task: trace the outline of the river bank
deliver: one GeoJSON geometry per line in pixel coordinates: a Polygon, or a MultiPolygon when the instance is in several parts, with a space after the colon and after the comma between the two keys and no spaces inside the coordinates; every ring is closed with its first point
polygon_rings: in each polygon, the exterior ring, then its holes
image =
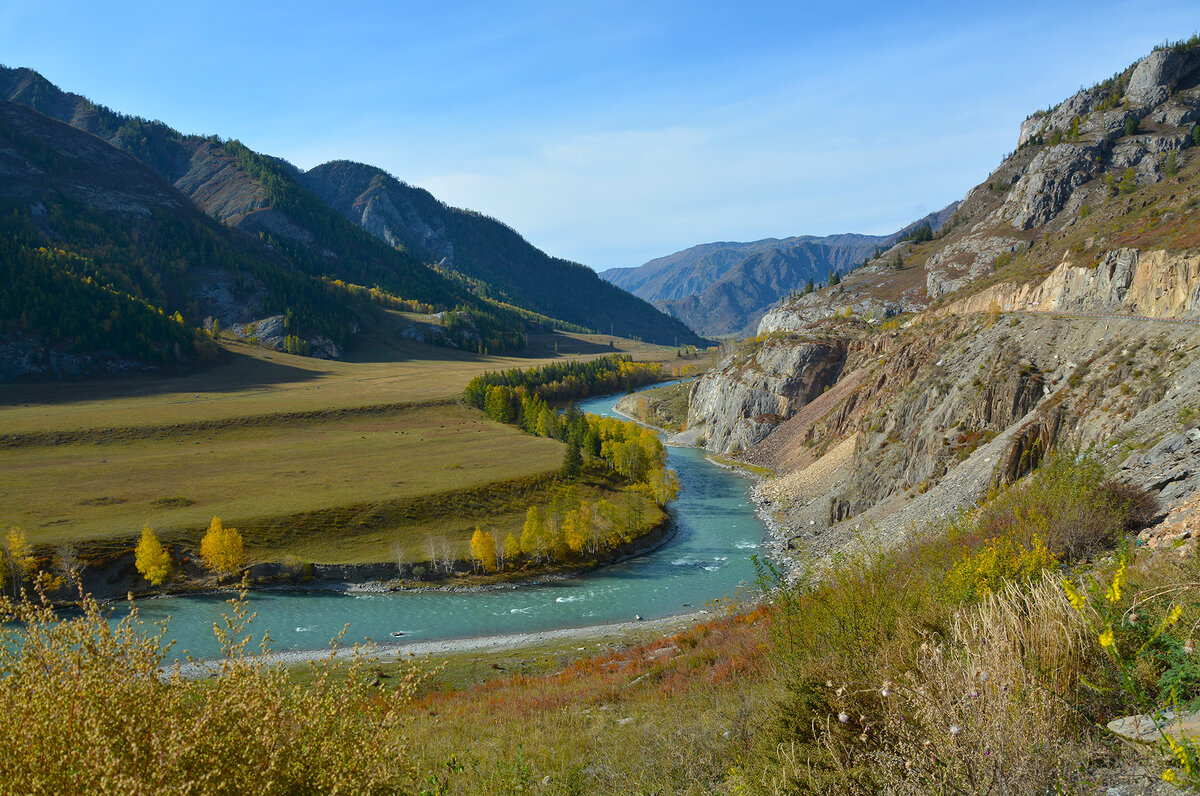
{"type": "MultiPolygon", "coordinates": [[[[491,584],[489,588],[464,587],[457,581],[437,588],[416,588],[393,591],[335,583],[336,590],[261,588],[250,593],[248,609],[257,615],[250,632],[270,631],[273,647],[280,651],[313,650],[327,654],[329,641],[344,630],[346,642],[400,639],[406,644],[497,636],[532,634],[628,622],[638,615],[648,620],[677,616],[718,600],[738,598],[757,576],[750,557],[763,546],[764,528],[746,495],[747,480],[709,462],[698,448],[669,448],[670,465],[679,474],[682,498],[670,506],[670,536],[631,554],[627,559],[565,577],[539,575],[519,584],[491,584]]],[[[211,630],[228,608],[229,591],[219,594],[185,594],[138,601],[140,617],[148,623],[170,619],[167,639],[176,643],[172,654],[204,659],[221,655],[211,630]]],[[[581,411],[608,415],[619,396],[605,396],[582,402],[581,411]]],[[[113,612],[114,621],[123,613],[118,606],[113,612]]]]}
{"type": "Polygon", "coordinates": [[[412,578],[410,573],[436,571],[430,562],[384,562],[349,564],[258,562],[246,567],[245,579],[216,577],[191,558],[178,570],[172,582],[156,587],[149,585],[136,570],[134,553],[130,552],[102,567],[86,567],[81,574],[85,593],[102,602],[122,602],[132,598],[142,600],[176,596],[211,596],[235,594],[244,586],[248,591],[399,593],[445,592],[469,594],[496,590],[530,588],[570,579],[653,552],[671,541],[677,531],[669,507],[662,519],[637,537],[587,561],[488,574],[473,572],[471,561],[452,561],[450,570],[434,581],[412,578]]]}
{"type": "MultiPolygon", "coordinates": [[[[392,660],[432,658],[472,652],[489,653],[517,650],[565,641],[605,645],[629,643],[632,636],[668,636],[682,632],[698,623],[712,620],[718,614],[706,608],[654,619],[607,623],[578,627],[518,633],[498,634],[430,641],[394,642],[376,642],[360,650],[359,654],[383,663],[392,660]]],[[[270,652],[261,658],[266,663],[292,667],[323,660],[347,660],[356,653],[352,646],[335,649],[291,650],[270,652]]],[[[180,665],[180,671],[186,679],[209,676],[219,671],[220,659],[213,658],[180,665]]]]}
{"type": "MultiPolygon", "coordinates": [[[[790,534],[775,516],[770,498],[763,494],[761,487],[770,477],[751,465],[743,466],[736,462],[722,461],[707,452],[704,458],[714,466],[752,479],[754,483],[748,489],[747,494],[754,507],[755,514],[766,528],[763,547],[772,564],[782,572],[787,583],[794,583],[806,574],[806,569],[791,552],[790,534]]],[[[615,415],[631,420],[654,430],[664,437],[666,445],[676,447],[703,450],[698,433],[687,430],[673,431],[652,424],[623,410],[622,405],[629,409],[628,401],[633,395],[627,395],[616,403],[611,411],[615,415]]]]}

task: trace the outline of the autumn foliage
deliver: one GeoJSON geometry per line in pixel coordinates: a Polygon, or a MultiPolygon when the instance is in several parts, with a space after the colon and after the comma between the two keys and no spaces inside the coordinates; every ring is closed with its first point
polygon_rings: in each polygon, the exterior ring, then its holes
{"type": "Polygon", "coordinates": [[[159,586],[166,582],[173,573],[173,565],[168,551],[163,547],[152,528],[147,523],[143,528],[141,537],[136,549],[135,558],[135,565],[139,573],[143,575],[152,585],[159,586]]]}
{"type": "Polygon", "coordinates": [[[232,574],[241,569],[245,562],[243,539],[235,528],[225,528],[218,517],[214,517],[207,532],[201,542],[200,552],[202,560],[210,570],[224,574],[232,574]]]}
{"type": "Polygon", "coordinates": [[[371,687],[366,660],[358,655],[344,663],[331,658],[314,665],[311,681],[302,685],[256,651],[247,651],[249,615],[242,600],[232,601],[234,609],[217,631],[225,657],[208,665],[216,676],[197,678],[169,665],[163,631],[144,627],[133,607],[125,620],[110,625],[107,609],[88,598],[79,617],[61,617],[43,603],[0,601],[0,698],[6,707],[0,714],[0,793],[45,794],[405,793],[410,782],[401,713],[422,677],[413,670],[392,678],[386,690],[371,687]]]}

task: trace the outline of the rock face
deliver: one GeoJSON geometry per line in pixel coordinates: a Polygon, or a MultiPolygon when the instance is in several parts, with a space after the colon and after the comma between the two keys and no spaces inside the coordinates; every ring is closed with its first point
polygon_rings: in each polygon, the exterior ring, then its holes
{"type": "Polygon", "coordinates": [[[1000,211],[1015,228],[1023,230],[1045,223],[1062,211],[1077,188],[1093,178],[1096,161],[1104,151],[1099,143],[1078,144],[1063,143],[1048,148],[1037,154],[1026,172],[1013,187],[1000,211]]]}
{"type": "Polygon", "coordinates": [[[304,175],[304,183],[324,201],[368,232],[395,247],[400,246],[416,250],[427,259],[451,267],[455,267],[455,251],[441,214],[451,211],[427,192],[392,179],[378,170],[364,165],[345,162],[332,162],[314,168],[304,175]]]}
{"type": "Polygon", "coordinates": [[[1004,237],[973,237],[954,242],[932,255],[926,263],[926,282],[928,297],[932,299],[957,290],[988,272],[998,258],[1005,254],[1018,251],[1026,245],[1022,240],[1004,237]],[[950,273],[957,274],[951,278],[950,273]]]}
{"type": "Polygon", "coordinates": [[[1072,260],[1065,260],[1041,282],[1027,285],[1000,284],[958,302],[954,312],[984,312],[993,307],[1005,311],[1030,311],[1124,315],[1176,319],[1200,319],[1200,255],[1159,250],[1146,252],[1124,248],[1105,252],[1095,267],[1073,265],[1072,260]]]}
{"type": "Polygon", "coordinates": [[[842,342],[790,342],[768,340],[751,353],[741,352],[723,360],[719,366],[696,382],[690,397],[687,427],[694,430],[702,427],[708,449],[720,453],[738,453],[748,449],[763,439],[779,424],[822,393],[840,375],[847,348],[842,342]]]}

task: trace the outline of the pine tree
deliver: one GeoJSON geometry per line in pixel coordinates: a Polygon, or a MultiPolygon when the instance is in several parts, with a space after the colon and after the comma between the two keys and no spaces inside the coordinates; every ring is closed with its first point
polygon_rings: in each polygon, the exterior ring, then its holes
{"type": "Polygon", "coordinates": [[[577,438],[573,437],[568,441],[562,465],[561,472],[564,478],[574,480],[578,478],[582,469],[582,456],[579,442],[577,438]]]}
{"type": "Polygon", "coordinates": [[[154,586],[160,586],[168,580],[173,573],[173,567],[169,553],[161,544],[153,529],[147,523],[142,530],[141,538],[137,546],[135,554],[135,565],[138,572],[154,586]]]}
{"type": "Polygon", "coordinates": [[[559,426],[556,414],[548,405],[543,404],[541,408],[539,417],[537,423],[537,429],[536,433],[540,436],[548,438],[556,438],[559,433],[559,426]]]}

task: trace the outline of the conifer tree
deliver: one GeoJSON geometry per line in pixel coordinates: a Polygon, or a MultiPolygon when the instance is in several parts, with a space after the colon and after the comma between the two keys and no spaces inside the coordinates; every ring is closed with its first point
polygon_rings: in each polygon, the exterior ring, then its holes
{"type": "Polygon", "coordinates": [[[577,479],[581,473],[582,465],[582,455],[578,438],[572,437],[568,442],[563,461],[561,471],[563,477],[572,480],[577,479]]]}

